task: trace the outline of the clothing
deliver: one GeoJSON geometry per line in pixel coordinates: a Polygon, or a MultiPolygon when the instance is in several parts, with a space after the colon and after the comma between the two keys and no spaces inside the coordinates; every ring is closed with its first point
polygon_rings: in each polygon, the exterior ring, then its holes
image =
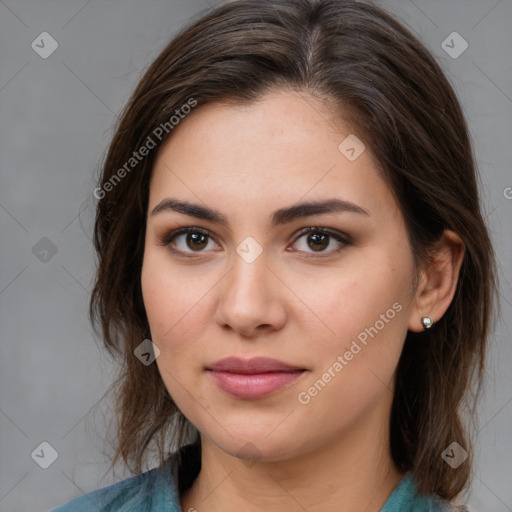
{"type": "MultiPolygon", "coordinates": [[[[122,481],[86,494],[70,501],[51,512],[183,512],[180,506],[179,494],[190,486],[200,471],[200,445],[192,444],[184,447],[177,453],[173,454],[159,467],[122,481]]],[[[379,512],[448,512],[452,510],[450,506],[441,502],[436,496],[418,495],[413,473],[407,473],[395,488],[379,512]]]]}

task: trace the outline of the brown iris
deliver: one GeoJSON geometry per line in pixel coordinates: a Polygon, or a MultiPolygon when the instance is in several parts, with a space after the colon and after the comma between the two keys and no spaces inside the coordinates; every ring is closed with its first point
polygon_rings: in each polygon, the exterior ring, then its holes
{"type": "Polygon", "coordinates": [[[320,250],[324,249],[328,246],[329,242],[329,235],[325,234],[312,234],[308,235],[308,245],[311,240],[312,241],[313,241],[314,246],[309,246],[316,251],[316,250],[320,250]]]}
{"type": "Polygon", "coordinates": [[[186,238],[186,242],[188,247],[194,250],[198,250],[202,249],[207,246],[208,240],[208,235],[203,234],[199,233],[189,233],[186,238]],[[188,243],[192,241],[192,245],[188,243]]]}

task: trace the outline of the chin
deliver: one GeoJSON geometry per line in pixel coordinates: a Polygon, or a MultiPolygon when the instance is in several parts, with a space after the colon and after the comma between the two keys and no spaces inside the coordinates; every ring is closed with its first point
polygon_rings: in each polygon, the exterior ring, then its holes
{"type": "Polygon", "coordinates": [[[280,427],[276,428],[277,422],[269,429],[266,423],[259,426],[253,424],[249,426],[247,424],[241,425],[236,425],[230,424],[224,425],[227,432],[222,428],[220,433],[217,429],[211,436],[207,431],[203,431],[202,436],[207,438],[210,442],[216,445],[219,449],[228,454],[244,461],[249,465],[253,464],[257,462],[286,460],[294,455],[297,455],[300,450],[300,446],[297,442],[297,435],[292,433],[289,428],[278,431],[280,427]]]}

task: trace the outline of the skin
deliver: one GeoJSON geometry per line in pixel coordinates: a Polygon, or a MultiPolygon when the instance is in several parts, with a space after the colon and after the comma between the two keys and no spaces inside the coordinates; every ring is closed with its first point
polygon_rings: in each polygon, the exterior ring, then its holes
{"type": "Polygon", "coordinates": [[[412,289],[413,259],[402,215],[386,183],[379,176],[369,145],[355,161],[349,161],[337,148],[352,131],[348,125],[333,122],[326,107],[305,93],[278,90],[265,94],[258,102],[245,106],[213,102],[195,110],[175,128],[172,136],[159,151],[151,179],[146,240],[141,282],[153,342],[161,351],[156,363],[167,389],[182,412],[200,431],[202,442],[202,470],[190,489],[180,499],[183,510],[207,511],[340,511],[379,511],[402,477],[391,459],[388,437],[395,371],[408,330],[422,332],[421,316],[429,315],[435,322],[444,314],[453,297],[465,247],[457,234],[446,231],[432,267],[420,269],[417,289],[412,289]],[[218,388],[205,367],[224,357],[271,357],[309,370],[291,385],[265,398],[253,400],[234,398],[218,388]],[[334,198],[353,202],[368,211],[369,215],[346,212],[317,214],[272,227],[270,212],[302,202],[334,198]],[[332,379],[306,405],[297,400],[348,350],[361,332],[373,325],[397,302],[402,307],[332,379]],[[153,208],[168,196],[218,210],[228,219],[229,227],[169,210],[152,215],[153,208]],[[352,239],[347,246],[329,237],[319,253],[307,235],[296,235],[302,227],[328,227],[352,239]],[[199,249],[184,233],[166,247],[159,240],[172,229],[191,225],[211,232],[199,249]],[[248,235],[254,238],[264,251],[250,264],[235,251],[248,235]]]}

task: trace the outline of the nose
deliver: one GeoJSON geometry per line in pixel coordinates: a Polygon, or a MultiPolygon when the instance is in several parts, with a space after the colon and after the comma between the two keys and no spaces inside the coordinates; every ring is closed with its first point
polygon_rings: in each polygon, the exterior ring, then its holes
{"type": "Polygon", "coordinates": [[[231,329],[242,336],[252,338],[281,329],[286,322],[287,314],[284,302],[285,288],[278,278],[268,266],[264,251],[254,262],[249,263],[237,255],[234,259],[233,267],[223,281],[223,285],[217,289],[218,296],[218,306],[216,312],[216,322],[224,329],[231,329]]]}

